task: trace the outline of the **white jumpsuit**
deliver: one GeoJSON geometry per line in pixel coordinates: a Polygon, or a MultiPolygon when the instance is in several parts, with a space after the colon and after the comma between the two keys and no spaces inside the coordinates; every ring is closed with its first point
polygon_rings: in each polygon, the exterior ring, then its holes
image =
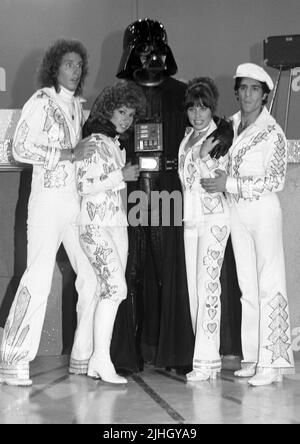
{"type": "Polygon", "coordinates": [[[229,153],[229,176],[226,183],[227,197],[230,205],[231,227],[231,236],[236,262],[239,285],[242,293],[242,346],[244,363],[257,363],[257,374],[264,368],[278,368],[282,374],[294,372],[294,363],[291,345],[290,320],[286,288],[285,268],[282,235],[282,212],[277,194],[284,186],[287,163],[287,144],[284,132],[264,107],[261,113],[255,122],[238,135],[237,130],[241,120],[240,111],[233,116],[235,138],[229,153]]]}
{"type": "Polygon", "coordinates": [[[97,282],[93,271],[80,245],[76,222],[80,208],[80,199],[77,193],[75,175],[75,165],[68,161],[60,161],[60,150],[74,148],[81,137],[83,118],[81,100],[63,88],[58,94],[54,88],[43,88],[35,93],[24,106],[16,130],[13,143],[13,156],[19,162],[33,164],[31,191],[28,208],[27,233],[28,250],[26,270],[22,277],[5,326],[0,354],[0,378],[29,379],[29,362],[35,358],[38,349],[48,297],[50,292],[57,251],[62,242],[76,275],[76,287],[79,296],[77,307],[78,322],[76,336],[79,334],[80,341],[75,341],[75,358],[79,364],[84,363],[85,369],[92,353],[93,345],[92,321],[93,317],[97,282]],[[74,110],[69,114],[70,104],[74,110]]]}
{"type": "Polygon", "coordinates": [[[229,211],[224,193],[208,194],[200,185],[200,178],[216,177],[213,172],[217,169],[226,169],[227,163],[227,155],[218,159],[213,159],[209,155],[203,159],[193,159],[193,150],[203,143],[204,139],[217,128],[213,120],[208,131],[204,138],[200,139],[196,145],[186,148],[186,144],[193,133],[193,128],[188,132],[181,143],[179,150],[179,175],[182,183],[184,198],[184,239],[187,275],[191,316],[193,328],[195,335],[195,345],[193,361],[193,370],[221,371],[221,361],[219,352],[220,342],[220,319],[221,313],[220,296],[221,292],[220,275],[227,240],[230,232],[229,219],[229,211]]]}
{"type": "Polygon", "coordinates": [[[121,169],[125,166],[126,150],[120,150],[118,138],[113,138],[100,134],[93,135],[97,147],[96,151],[90,159],[78,163],[77,181],[79,193],[82,197],[80,217],[78,222],[80,226],[80,242],[93,268],[98,279],[98,298],[107,299],[119,303],[127,297],[127,287],[125,277],[125,273],[128,251],[127,217],[122,201],[121,190],[126,188],[121,169]]]}

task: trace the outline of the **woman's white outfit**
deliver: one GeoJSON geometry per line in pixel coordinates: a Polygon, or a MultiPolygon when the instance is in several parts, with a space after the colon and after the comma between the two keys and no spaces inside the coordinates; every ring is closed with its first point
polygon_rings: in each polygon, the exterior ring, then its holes
{"type": "Polygon", "coordinates": [[[121,170],[125,165],[126,150],[120,150],[118,139],[99,134],[93,135],[97,148],[95,154],[89,159],[77,164],[78,171],[77,175],[78,191],[82,197],[81,210],[78,221],[80,228],[80,241],[98,277],[99,286],[97,295],[102,299],[108,299],[120,302],[127,297],[127,290],[125,276],[125,272],[128,250],[127,219],[122,201],[121,190],[125,188],[125,184],[121,170]]]}
{"type": "Polygon", "coordinates": [[[48,297],[50,292],[57,251],[62,242],[76,275],[76,287],[79,297],[77,306],[78,324],[76,336],[80,333],[80,343],[75,340],[75,357],[78,361],[86,363],[92,352],[92,320],[95,306],[96,280],[93,270],[81,248],[79,241],[77,219],[80,209],[80,199],[77,193],[75,175],[75,165],[68,161],[60,161],[61,150],[74,148],[80,140],[83,117],[81,99],[74,97],[72,93],[63,88],[57,93],[54,88],[43,88],[35,93],[24,106],[15,134],[13,144],[13,156],[18,161],[33,165],[31,192],[28,209],[28,241],[27,268],[22,278],[5,326],[1,349],[0,379],[10,384],[30,385],[29,372],[29,362],[33,360],[37,352],[43,324],[48,297]]]}
{"type": "Polygon", "coordinates": [[[227,240],[230,232],[229,219],[229,212],[226,200],[223,193],[208,194],[200,185],[200,178],[216,177],[214,173],[216,169],[225,169],[227,164],[227,155],[216,160],[208,155],[204,159],[194,158],[194,150],[201,146],[206,137],[216,129],[213,119],[206,134],[193,146],[188,147],[187,144],[194,131],[191,127],[180,144],[179,152],[179,174],[183,188],[184,202],[184,234],[186,265],[191,316],[195,337],[195,345],[193,361],[193,371],[207,371],[213,373],[221,371],[221,361],[219,352],[220,340],[220,317],[221,313],[220,298],[221,291],[220,280],[220,274],[227,240]]]}
{"type": "Polygon", "coordinates": [[[284,132],[264,107],[261,113],[255,122],[238,135],[238,130],[241,120],[240,111],[233,116],[235,139],[229,153],[229,176],[226,184],[227,196],[230,206],[231,236],[236,262],[239,285],[242,293],[242,338],[243,364],[245,368],[257,365],[256,373],[264,372],[268,368],[278,369],[279,374],[294,372],[294,363],[291,345],[290,321],[286,287],[284,255],[282,236],[282,215],[279,200],[276,193],[282,190],[284,186],[287,163],[287,144],[284,132]]]}
{"type": "Polygon", "coordinates": [[[99,299],[95,313],[94,324],[94,351],[89,364],[88,375],[94,377],[100,377],[106,381],[114,383],[122,383],[127,381],[117,375],[110,359],[110,345],[115,319],[120,302],[127,297],[127,289],[125,273],[128,251],[127,218],[122,202],[121,190],[125,187],[122,170],[125,165],[125,150],[120,149],[118,138],[113,138],[100,134],[93,135],[97,148],[95,153],[90,159],[78,163],[77,181],[79,194],[82,196],[81,211],[79,219],[80,231],[80,242],[94,270],[98,280],[98,295],[99,299]]]}

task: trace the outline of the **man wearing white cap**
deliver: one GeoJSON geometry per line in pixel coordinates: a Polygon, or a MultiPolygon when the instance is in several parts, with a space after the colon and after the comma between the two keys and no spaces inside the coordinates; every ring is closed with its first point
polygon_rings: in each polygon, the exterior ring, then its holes
{"type": "Polygon", "coordinates": [[[287,162],[287,143],[283,131],[265,107],[270,92],[274,86],[271,78],[264,69],[254,63],[245,63],[238,66],[235,75],[235,93],[240,105],[240,111],[233,116],[234,140],[229,152],[229,162],[228,175],[220,170],[216,179],[203,179],[201,183],[204,189],[211,193],[225,191],[230,207],[231,236],[236,261],[239,284],[242,292],[242,340],[243,358],[241,370],[234,372],[237,377],[251,377],[249,383],[254,386],[266,385],[281,381],[283,374],[294,373],[294,363],[291,344],[290,322],[286,288],[284,256],[282,237],[282,216],[279,200],[276,193],[282,190],[284,186],[287,162]]]}

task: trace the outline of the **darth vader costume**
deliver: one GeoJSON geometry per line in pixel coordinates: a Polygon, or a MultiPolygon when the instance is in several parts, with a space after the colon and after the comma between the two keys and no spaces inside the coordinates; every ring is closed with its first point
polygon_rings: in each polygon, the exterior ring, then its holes
{"type": "MultiPolygon", "coordinates": [[[[145,363],[151,363],[157,367],[172,368],[186,372],[191,368],[193,358],[194,338],[190,316],[183,237],[183,226],[176,223],[172,205],[170,210],[171,220],[167,226],[162,223],[162,208],[152,206],[150,197],[152,191],[181,192],[177,161],[178,149],[186,128],[186,118],[183,107],[186,84],[171,77],[177,72],[177,66],[167,40],[167,35],[163,25],[157,21],[146,18],[135,22],[128,26],[124,33],[123,52],[117,74],[117,78],[132,80],[142,87],[147,100],[145,118],[135,126],[135,132],[123,143],[127,152],[127,159],[139,163],[141,170],[139,181],[128,183],[128,196],[132,191],[141,190],[149,197],[147,205],[142,212],[150,217],[154,212],[158,213],[159,224],[155,226],[141,224],[128,227],[129,241],[129,253],[126,274],[128,289],[127,299],[121,303],[115,323],[111,347],[111,355],[116,368],[132,371],[142,370],[145,363]]],[[[238,353],[241,347],[230,343],[235,336],[225,327],[226,353],[238,353]]],[[[225,291],[237,291],[237,282],[227,282],[224,287],[225,291]]],[[[232,328],[232,321],[228,318],[228,327],[232,328]]],[[[229,261],[233,260],[231,249],[229,261]]],[[[131,208],[128,203],[128,214],[131,208]]],[[[226,273],[226,258],[224,269],[226,273]]]]}

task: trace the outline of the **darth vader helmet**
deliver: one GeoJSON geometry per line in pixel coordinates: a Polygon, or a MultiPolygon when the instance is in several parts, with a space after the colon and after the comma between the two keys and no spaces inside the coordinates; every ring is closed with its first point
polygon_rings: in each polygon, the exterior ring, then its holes
{"type": "Polygon", "coordinates": [[[147,18],[135,21],[127,27],[124,34],[123,45],[123,52],[116,77],[135,80],[138,84],[146,86],[154,86],[158,85],[163,81],[165,77],[173,75],[177,72],[177,65],[171,50],[167,43],[167,35],[163,25],[160,22],[147,18]]]}

